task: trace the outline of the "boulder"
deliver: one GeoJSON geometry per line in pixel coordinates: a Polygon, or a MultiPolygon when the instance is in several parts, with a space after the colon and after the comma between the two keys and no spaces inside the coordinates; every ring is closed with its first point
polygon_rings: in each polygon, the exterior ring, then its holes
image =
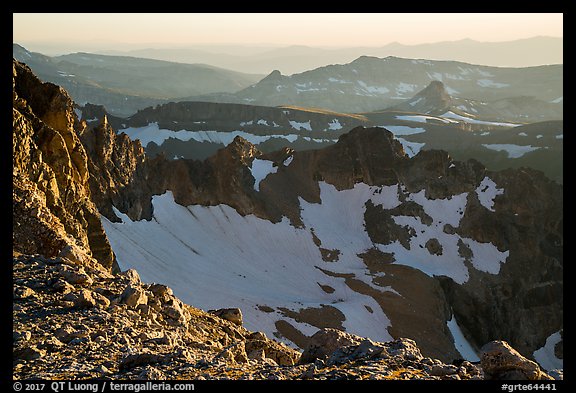
{"type": "Polygon", "coordinates": [[[537,363],[526,358],[509,345],[506,341],[497,341],[489,342],[481,348],[481,366],[487,379],[500,380],[548,380],[553,379],[541,370],[537,363]]]}
{"type": "Polygon", "coordinates": [[[86,289],[82,289],[79,291],[74,293],[70,293],[65,296],[64,300],[72,302],[74,307],[83,308],[91,308],[96,306],[97,302],[92,295],[92,291],[86,289]]]}
{"type": "Polygon", "coordinates": [[[129,285],[123,292],[121,296],[121,303],[128,305],[130,307],[135,307],[141,304],[148,304],[148,299],[143,289],[137,286],[129,285]]]}
{"type": "Polygon", "coordinates": [[[232,322],[237,325],[241,326],[243,319],[241,310],[238,308],[223,308],[221,309],[213,310],[209,310],[208,312],[221,318],[232,322]]]}
{"type": "Polygon", "coordinates": [[[327,358],[329,356],[335,351],[343,347],[361,344],[362,338],[334,328],[323,328],[310,337],[308,344],[308,346],[302,354],[300,361],[301,364],[314,362],[317,359],[327,358]]]}

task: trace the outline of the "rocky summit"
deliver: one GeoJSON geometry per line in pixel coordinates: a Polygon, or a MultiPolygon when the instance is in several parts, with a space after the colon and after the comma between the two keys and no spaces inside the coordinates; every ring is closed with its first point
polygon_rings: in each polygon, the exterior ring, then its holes
{"type": "Polygon", "coordinates": [[[303,152],[284,149],[265,154],[240,137],[205,161],[147,159],[141,145],[116,132],[106,118],[90,126],[76,115],[74,103],[63,88],[39,81],[26,65],[13,61],[13,379],[204,380],[539,380],[562,379],[562,372],[537,363],[539,351],[562,358],[562,304],[556,293],[562,288],[562,188],[533,170],[489,172],[477,161],[455,162],[443,151],[431,151],[409,158],[391,132],[357,127],[327,148],[303,152]],[[458,247],[453,270],[431,272],[422,266],[396,263],[412,249],[434,261],[453,252],[448,243],[458,247]],[[335,243],[323,225],[333,225],[333,213],[314,210],[352,201],[357,204],[340,210],[341,224],[354,218],[361,241],[349,238],[345,224],[335,243]],[[462,359],[462,332],[454,327],[456,317],[476,350],[477,360],[462,359]],[[457,203],[462,217],[438,224],[438,216],[429,206],[443,210],[457,203]],[[171,214],[169,222],[180,222],[186,236],[164,223],[164,214],[171,214]],[[259,253],[240,247],[258,239],[264,248],[259,253]],[[203,267],[207,260],[211,267],[190,277],[188,267],[203,267]],[[171,283],[149,277],[172,271],[171,283]],[[496,270],[481,260],[503,258],[496,270]],[[286,254],[266,254],[266,244],[286,254]],[[156,242],[168,239],[162,250],[155,249],[156,242]],[[286,303],[286,289],[297,302],[286,303]],[[437,229],[436,237],[417,237],[437,229]],[[266,274],[264,281],[250,281],[259,274],[266,274]],[[385,202],[393,191],[395,204],[385,202]],[[190,225],[191,218],[208,225],[190,225]],[[141,264],[137,270],[128,267],[130,263],[141,264]]]}

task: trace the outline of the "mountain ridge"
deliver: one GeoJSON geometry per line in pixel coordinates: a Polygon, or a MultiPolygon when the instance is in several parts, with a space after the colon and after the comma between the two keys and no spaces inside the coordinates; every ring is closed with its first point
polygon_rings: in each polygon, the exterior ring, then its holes
{"type": "MultiPolygon", "coordinates": [[[[136,271],[126,269],[125,249],[117,244],[155,246],[153,241],[132,243],[132,236],[159,224],[156,240],[167,239],[168,250],[187,253],[166,259],[162,271],[181,269],[177,277],[184,277],[186,270],[178,261],[196,261],[187,267],[201,266],[213,251],[234,252],[235,247],[218,247],[218,237],[233,234],[241,241],[232,244],[248,246],[256,238],[249,228],[261,228],[262,246],[284,251],[272,258],[249,258],[263,270],[251,264],[226,265],[235,259],[223,254],[193,285],[189,295],[211,297],[212,301],[239,302],[217,291],[207,272],[222,274],[217,282],[234,284],[221,288],[228,291],[256,274],[276,274],[281,279],[272,281],[275,291],[291,290],[291,264],[300,269],[297,292],[317,296],[322,304],[333,301],[319,311],[313,304],[272,303],[275,297],[258,297],[261,315],[282,316],[275,324],[275,338],[305,327],[317,312],[348,316],[353,311],[385,323],[367,327],[383,337],[427,324],[399,324],[407,304],[397,303],[397,314],[382,299],[401,301],[393,292],[400,289],[409,299],[418,294],[401,289],[402,275],[409,273],[430,285],[420,296],[439,302],[438,330],[413,332],[427,353],[442,352],[437,343],[450,343],[443,350],[456,355],[455,319],[465,324],[476,341],[484,342],[499,325],[486,323],[486,318],[502,318],[523,328],[495,332],[510,336],[528,356],[562,326],[561,303],[548,304],[548,313],[538,307],[561,285],[562,255],[561,187],[528,169],[488,173],[478,161],[455,162],[443,151],[429,151],[410,158],[390,131],[358,127],[330,148],[306,152],[282,151],[264,155],[241,137],[207,161],[144,159],[140,144],[114,132],[106,120],[91,127],[78,119],[72,102],[62,89],[40,82],[21,64],[13,62],[14,235],[13,239],[14,305],[14,374],[20,377],[49,377],[155,379],[186,377],[221,378],[331,379],[348,378],[457,379],[506,378],[551,379],[538,365],[498,342],[479,348],[480,367],[461,362],[462,370],[421,354],[416,341],[403,338],[382,342],[323,328],[301,332],[309,345],[303,354],[239,325],[239,314],[251,327],[254,309],[214,310],[215,315],[187,306],[167,286],[143,283],[136,271]],[[439,216],[430,203],[448,208],[465,207],[462,219],[448,215],[442,233],[460,237],[464,270],[445,270],[452,281],[437,282],[425,267],[390,263],[389,256],[416,240],[416,230],[437,231],[439,216]],[[90,178],[104,187],[103,195],[118,193],[110,208],[121,222],[101,220],[123,273],[91,255],[91,236],[102,237],[102,232],[90,230],[91,221],[82,222],[74,211],[94,212],[92,198],[99,193],[90,178]],[[468,304],[478,300],[475,273],[494,286],[498,308],[475,316],[468,304]],[[42,232],[25,232],[21,229],[51,227],[52,216],[62,217],[61,236],[77,236],[79,241],[65,243],[43,242],[42,232]],[[474,259],[485,246],[498,257],[510,246],[511,259],[502,263],[503,275],[474,259]],[[169,221],[184,223],[188,236],[170,239],[162,235],[165,214],[173,214],[169,221]],[[134,205],[133,219],[144,216],[136,201],[153,204],[153,220],[134,221],[126,214],[134,205]],[[522,286],[531,303],[519,302],[514,280],[519,278],[534,285],[522,286]],[[309,266],[290,252],[308,250],[316,260],[309,266]],[[338,229],[352,244],[343,249],[329,233],[338,229]],[[370,267],[365,273],[349,274],[347,261],[370,267]],[[505,369],[491,363],[491,355],[501,359],[503,351],[509,358],[505,369]],[[551,286],[540,287],[540,269],[547,269],[551,286]],[[348,235],[353,234],[377,246],[370,251],[348,235]],[[518,233],[528,236],[522,248],[511,247],[518,233]],[[351,217],[355,224],[369,223],[366,234],[357,227],[345,227],[351,217]],[[51,176],[49,167],[63,167],[62,175],[51,176]],[[189,226],[189,219],[204,220],[207,226],[189,226]],[[280,216],[293,210],[293,226],[280,216]],[[113,169],[126,157],[125,173],[113,169]],[[304,353],[316,363],[297,363],[304,353]],[[266,272],[280,260],[288,266],[266,272]],[[339,205],[338,213],[317,211],[339,205]],[[285,189],[291,189],[292,197],[279,199],[285,189]],[[441,300],[450,297],[454,313],[441,300]],[[202,233],[216,236],[210,241],[202,241],[202,233]],[[478,329],[465,322],[477,317],[478,329]],[[540,258],[532,271],[524,266],[540,258]],[[511,211],[520,214],[515,220],[505,214],[511,211]],[[458,192],[467,190],[466,205],[458,192]],[[30,94],[47,88],[52,94],[30,94]],[[234,204],[236,209],[222,204],[223,198],[234,204]],[[389,314],[390,329],[382,330],[389,314]],[[47,97],[51,109],[42,111],[47,97]],[[298,248],[286,239],[298,239],[298,248]],[[429,290],[439,290],[435,296],[427,296],[429,290]],[[236,222],[245,230],[233,231],[236,222]],[[169,202],[172,194],[181,204],[169,202]],[[502,237],[498,232],[499,226],[506,228],[502,237]],[[127,237],[116,237],[125,228],[127,237]],[[468,278],[472,287],[460,283],[468,278]],[[303,288],[303,279],[313,284],[303,288]],[[130,195],[130,187],[141,194],[130,195]],[[34,175],[39,167],[43,176],[34,175]],[[473,272],[467,277],[458,272],[473,272]],[[491,245],[477,245],[485,240],[491,245]]],[[[439,239],[426,241],[428,260],[448,252],[448,237],[435,232],[439,239]]],[[[148,254],[132,260],[145,262],[140,273],[143,277],[155,269],[148,254]]],[[[342,327],[353,331],[354,322],[345,317],[342,327]]],[[[266,280],[248,287],[263,289],[270,283],[266,280]]],[[[245,250],[255,257],[263,254],[256,249],[245,250]]],[[[172,235],[179,236],[178,226],[171,225],[172,235]]]]}

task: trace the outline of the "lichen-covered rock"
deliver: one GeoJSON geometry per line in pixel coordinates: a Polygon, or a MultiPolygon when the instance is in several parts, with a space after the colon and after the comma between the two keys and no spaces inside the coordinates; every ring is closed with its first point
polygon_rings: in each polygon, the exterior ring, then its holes
{"type": "Polygon", "coordinates": [[[488,379],[506,380],[510,379],[531,380],[547,380],[554,379],[541,370],[537,363],[526,358],[504,341],[492,341],[481,347],[481,366],[488,379]]]}
{"type": "Polygon", "coordinates": [[[209,310],[210,313],[224,319],[229,321],[237,325],[242,325],[242,321],[243,319],[241,310],[238,308],[224,308],[220,309],[214,310],[209,310]]]}

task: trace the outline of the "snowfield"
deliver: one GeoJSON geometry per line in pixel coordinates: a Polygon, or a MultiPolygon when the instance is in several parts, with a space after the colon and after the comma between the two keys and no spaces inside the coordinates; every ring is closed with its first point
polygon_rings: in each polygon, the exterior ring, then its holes
{"type": "Polygon", "coordinates": [[[533,353],[534,358],[545,370],[550,371],[556,369],[563,369],[563,359],[558,358],[555,354],[554,349],[555,345],[560,342],[561,338],[560,332],[556,332],[548,337],[544,346],[533,353]]]}
{"type": "MultiPolygon", "coordinates": [[[[170,138],[177,139],[183,141],[194,140],[198,142],[209,142],[221,144],[226,146],[232,142],[236,136],[240,136],[255,145],[262,143],[272,138],[276,138],[285,139],[291,143],[298,139],[298,135],[294,134],[282,135],[270,135],[262,136],[256,135],[242,131],[234,131],[228,132],[205,130],[207,131],[194,131],[182,130],[176,131],[159,128],[158,122],[154,122],[142,127],[131,127],[118,130],[118,134],[125,133],[129,136],[131,140],[139,139],[143,147],[146,147],[151,141],[160,146],[165,141],[170,138]]],[[[304,124],[309,126],[309,122],[304,124]]]]}
{"type": "Polygon", "coordinates": [[[492,150],[501,151],[505,151],[509,158],[517,158],[521,157],[527,153],[540,149],[540,147],[534,147],[530,145],[526,145],[504,144],[482,144],[482,146],[492,150]]]}
{"type": "MultiPolygon", "coordinates": [[[[377,290],[399,294],[395,288],[376,286],[370,273],[359,254],[374,248],[393,255],[396,263],[414,267],[429,275],[445,275],[461,285],[469,279],[465,258],[457,252],[460,241],[473,252],[469,261],[475,269],[497,275],[501,264],[506,262],[508,251],[501,252],[495,246],[444,232],[444,224],[458,226],[468,201],[467,192],[444,199],[429,200],[423,192],[408,193],[396,185],[379,187],[358,183],[352,189],[339,191],[329,183],[319,182],[321,203],[310,203],[300,198],[301,216],[304,227],[294,228],[287,218],[276,224],[252,215],[243,216],[227,205],[208,206],[193,205],[185,207],[175,204],[171,190],[152,199],[154,213],[152,221],[134,221],[114,208],[116,214],[123,222],[113,223],[102,216],[102,222],[121,269],[136,268],[144,282],[161,282],[171,287],[184,302],[205,309],[240,307],[244,316],[244,324],[248,329],[262,331],[272,338],[277,329],[274,323],[283,319],[308,336],[319,329],[286,316],[279,308],[284,307],[292,311],[330,306],[339,310],[345,318],[342,324],[346,331],[380,341],[392,340],[388,330],[391,323],[382,307],[370,296],[353,291],[338,274],[350,275],[377,290]],[[397,241],[388,244],[374,243],[366,231],[364,217],[367,200],[384,209],[392,209],[401,204],[399,196],[403,192],[405,199],[420,204],[433,221],[430,225],[424,224],[419,217],[393,216],[395,223],[413,229],[409,250],[397,241]],[[441,255],[432,255],[424,245],[431,239],[436,239],[442,247],[441,255]],[[320,248],[339,251],[336,260],[328,263],[323,260],[320,248]],[[262,311],[259,305],[276,309],[272,312],[262,311]],[[329,286],[335,290],[329,294],[320,286],[329,286]]],[[[276,176],[271,161],[255,159],[251,167],[256,191],[267,176],[276,176]]],[[[486,207],[493,207],[492,199],[498,195],[498,189],[486,180],[476,191],[486,207]]],[[[463,356],[468,355],[453,321],[448,324],[463,356]]],[[[288,166],[292,161],[289,156],[283,164],[288,166]]]]}

